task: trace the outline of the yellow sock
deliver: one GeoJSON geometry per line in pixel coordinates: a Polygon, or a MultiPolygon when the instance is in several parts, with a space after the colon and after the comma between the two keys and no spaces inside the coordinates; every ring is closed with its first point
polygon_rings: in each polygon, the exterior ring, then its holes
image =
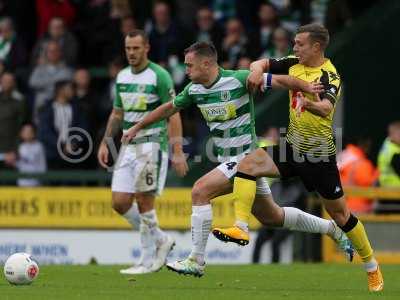
{"type": "Polygon", "coordinates": [[[243,222],[248,223],[251,212],[252,207],[256,192],[256,182],[255,178],[251,180],[251,176],[246,176],[246,174],[238,173],[234,179],[234,183],[233,192],[235,199],[234,205],[235,213],[236,220],[243,222]]]}
{"type": "Polygon", "coordinates": [[[363,262],[369,262],[373,257],[373,251],[363,225],[359,219],[358,221],[354,228],[347,232],[346,233],[347,237],[350,239],[361,258],[363,262]]]}

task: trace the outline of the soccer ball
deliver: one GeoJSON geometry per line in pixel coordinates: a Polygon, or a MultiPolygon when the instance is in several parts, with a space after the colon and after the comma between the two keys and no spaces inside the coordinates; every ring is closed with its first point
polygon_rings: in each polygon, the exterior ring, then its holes
{"type": "Polygon", "coordinates": [[[4,274],[9,283],[17,285],[24,285],[29,284],[38,276],[39,272],[39,268],[36,262],[32,258],[30,254],[24,253],[15,253],[8,258],[4,266],[4,274]]]}

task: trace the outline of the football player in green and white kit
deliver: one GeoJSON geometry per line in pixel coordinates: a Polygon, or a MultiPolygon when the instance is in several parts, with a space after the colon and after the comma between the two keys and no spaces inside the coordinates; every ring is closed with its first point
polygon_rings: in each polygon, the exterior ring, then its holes
{"type": "MultiPolygon", "coordinates": [[[[167,264],[168,268],[176,272],[196,276],[204,275],[205,262],[204,258],[206,246],[212,222],[212,211],[210,202],[213,198],[232,192],[232,185],[230,179],[235,175],[238,162],[250,151],[256,147],[257,139],[255,133],[254,109],[252,97],[247,87],[247,78],[250,72],[246,70],[231,71],[220,68],[217,62],[217,54],[213,45],[205,42],[198,42],[186,49],[185,54],[185,61],[187,73],[192,82],[185,87],[183,91],[171,101],[161,106],[148,115],[141,121],[125,132],[121,142],[126,143],[136,136],[142,129],[163,119],[192,104],[197,105],[208,125],[218,154],[218,160],[221,164],[198,180],[192,188],[192,251],[187,259],[167,264]]],[[[264,177],[257,180],[257,192],[252,212],[261,223],[300,231],[327,234],[340,243],[342,239],[347,239],[341,231],[333,222],[319,218],[292,207],[281,208],[274,202],[268,185],[264,177]]],[[[306,82],[287,75],[274,75],[268,73],[264,75],[264,88],[286,88],[311,93],[317,93],[323,90],[320,84],[306,82]]]]}
{"type": "MultiPolygon", "coordinates": [[[[114,210],[121,215],[132,225],[140,230],[141,248],[141,257],[139,263],[132,267],[121,271],[122,274],[142,274],[157,271],[165,264],[167,256],[175,243],[172,237],[163,232],[159,227],[154,205],[155,196],[160,194],[164,188],[168,165],[168,129],[170,141],[173,141],[173,156],[172,163],[179,176],[184,176],[188,169],[182,149],[182,127],[179,113],[170,115],[167,129],[167,120],[161,120],[151,125],[141,129],[128,145],[122,145],[119,155],[114,167],[112,183],[112,202],[114,210]]],[[[124,132],[129,128],[139,122],[152,111],[163,104],[173,99],[175,95],[172,79],[168,72],[160,66],[148,60],[149,43],[146,34],[140,30],[135,30],[127,35],[125,39],[125,51],[129,66],[119,72],[116,81],[116,96],[112,113],[109,118],[105,134],[98,152],[98,160],[103,167],[107,168],[109,151],[106,140],[114,138],[122,126],[124,132]]]]}

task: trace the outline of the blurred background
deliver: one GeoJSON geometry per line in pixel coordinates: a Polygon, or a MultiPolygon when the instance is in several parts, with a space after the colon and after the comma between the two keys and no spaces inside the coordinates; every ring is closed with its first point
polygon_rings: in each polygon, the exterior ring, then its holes
{"type": "MultiPolygon", "coordinates": [[[[229,69],[248,69],[251,62],[262,57],[277,58],[291,54],[294,34],[298,26],[313,22],[325,24],[332,37],[327,53],[343,78],[343,95],[336,109],[335,130],[339,150],[338,163],[352,210],[365,218],[367,228],[382,254],[397,253],[392,258],[400,263],[400,243],[395,236],[399,223],[400,175],[400,103],[397,89],[400,43],[398,37],[400,2],[393,0],[348,1],[344,0],[193,0],[149,1],[137,0],[0,0],[0,200],[0,228],[4,228],[115,229],[121,230],[129,227],[111,211],[109,186],[112,174],[100,168],[96,159],[97,148],[102,137],[115,95],[114,89],[116,74],[127,65],[124,55],[124,35],[136,28],[144,29],[149,36],[151,48],[149,58],[171,72],[177,93],[188,83],[183,62],[183,50],[195,41],[212,41],[218,50],[220,66],[229,69]],[[70,160],[63,159],[62,154],[68,154],[68,149],[57,149],[57,140],[66,138],[63,125],[54,123],[55,107],[68,107],[72,115],[68,126],[80,128],[90,134],[78,141],[77,147],[86,155],[70,160]],[[389,167],[390,179],[383,176],[389,167]]],[[[161,226],[170,229],[185,230],[189,228],[190,202],[190,188],[196,179],[216,165],[205,157],[208,129],[196,107],[192,107],[182,112],[186,144],[184,148],[189,157],[190,169],[189,175],[180,180],[171,170],[166,186],[181,189],[169,189],[157,204],[161,226]]],[[[257,240],[258,225],[254,222],[254,253],[247,253],[245,261],[259,261],[264,241],[271,244],[269,261],[280,261],[280,247],[291,238],[290,259],[315,260],[339,260],[329,241],[321,241],[319,236],[291,235],[285,232],[262,228],[257,240]]],[[[287,91],[270,91],[255,98],[257,133],[265,143],[275,143],[288,124],[287,91]]],[[[283,205],[294,205],[318,214],[324,213],[314,195],[307,194],[300,183],[271,182],[275,198],[283,205]]],[[[231,205],[216,201],[218,224],[230,223],[231,205]]],[[[13,246],[4,241],[0,246],[0,255],[10,253],[13,246]]],[[[21,240],[26,241],[23,231],[9,231],[10,237],[22,234],[21,240]]],[[[131,250],[129,257],[139,254],[131,250]]]]}

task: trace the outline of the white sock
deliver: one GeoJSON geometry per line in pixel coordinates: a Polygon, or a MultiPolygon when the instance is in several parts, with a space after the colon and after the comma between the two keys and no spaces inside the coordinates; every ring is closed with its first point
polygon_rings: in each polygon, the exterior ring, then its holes
{"type": "Polygon", "coordinates": [[[238,220],[236,220],[235,225],[236,226],[245,231],[248,232],[248,223],[238,220]]]}
{"type": "Polygon", "coordinates": [[[198,206],[192,206],[191,226],[192,236],[192,249],[191,253],[189,257],[193,258],[200,264],[204,264],[205,251],[209,234],[211,229],[212,221],[212,208],[210,204],[206,205],[198,206]]]}
{"type": "Polygon", "coordinates": [[[369,262],[364,263],[364,267],[367,272],[373,272],[377,270],[378,264],[376,260],[374,259],[376,258],[372,258],[369,262]]]}
{"type": "Polygon", "coordinates": [[[151,236],[152,236],[157,246],[161,244],[166,240],[167,236],[159,227],[158,224],[158,219],[155,211],[154,209],[140,215],[141,217],[142,222],[143,222],[149,226],[151,236]]]}
{"type": "Polygon", "coordinates": [[[139,230],[140,226],[140,215],[137,204],[136,202],[133,202],[131,207],[123,216],[133,227],[135,230],[139,230]]]}
{"type": "Polygon", "coordinates": [[[153,262],[154,248],[154,242],[150,232],[150,229],[148,225],[142,222],[140,225],[140,231],[141,251],[142,249],[141,256],[139,261],[139,265],[142,265],[146,267],[151,267],[153,262]]]}
{"type": "Polygon", "coordinates": [[[299,231],[313,233],[329,234],[334,228],[330,221],[325,219],[320,218],[293,207],[283,207],[285,215],[284,219],[283,228],[287,228],[287,229],[295,231],[299,231]]]}

